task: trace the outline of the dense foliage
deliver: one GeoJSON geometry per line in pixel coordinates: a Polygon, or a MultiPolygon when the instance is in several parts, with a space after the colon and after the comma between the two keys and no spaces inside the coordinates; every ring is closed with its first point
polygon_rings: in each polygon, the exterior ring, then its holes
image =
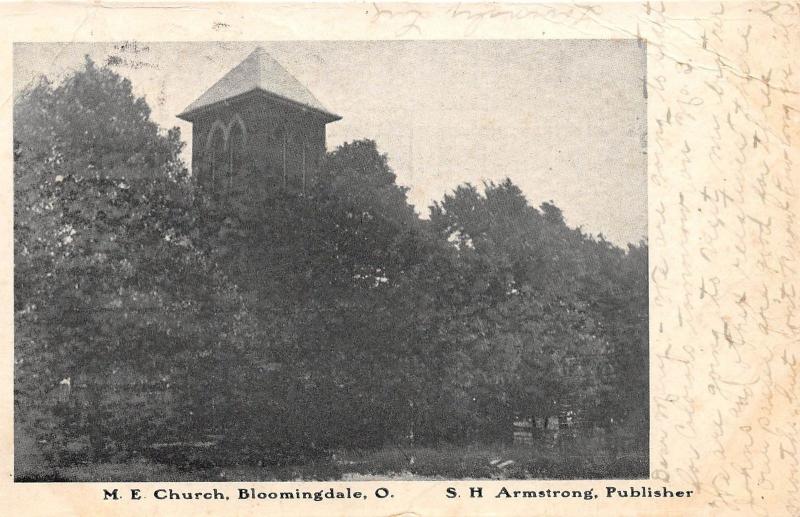
{"type": "Polygon", "coordinates": [[[511,180],[477,187],[464,184],[430,208],[430,219],[420,220],[373,141],[346,143],[330,153],[313,191],[305,195],[267,190],[257,177],[241,174],[228,190],[208,192],[188,178],[179,157],[182,146],[178,130],[161,131],[150,119],[146,101],[133,95],[130,82],[88,60],[84,68],[56,86],[42,80],[15,101],[15,214],[16,416],[53,462],[138,456],[160,449],[159,459],[169,458],[168,444],[211,442],[224,452],[175,456],[175,462],[285,461],[319,454],[337,447],[372,447],[403,442],[428,444],[508,441],[514,415],[550,415],[563,403],[579,412],[587,425],[610,426],[611,420],[637,428],[640,441],[647,439],[647,245],[642,243],[623,249],[568,227],[554,204],[532,207],[511,180]],[[72,393],[67,402],[54,400],[67,383],[72,393]]]}

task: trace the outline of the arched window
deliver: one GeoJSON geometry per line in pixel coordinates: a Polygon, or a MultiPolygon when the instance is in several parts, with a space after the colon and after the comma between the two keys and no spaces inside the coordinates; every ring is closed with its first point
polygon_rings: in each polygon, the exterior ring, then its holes
{"type": "Polygon", "coordinates": [[[215,124],[212,128],[207,145],[207,159],[210,169],[210,178],[213,183],[216,183],[228,176],[228,171],[229,161],[226,156],[225,135],[224,129],[219,125],[215,124]]]}
{"type": "Polygon", "coordinates": [[[285,189],[287,186],[287,163],[288,141],[288,136],[287,132],[285,128],[281,128],[278,132],[281,149],[281,165],[282,185],[285,189]]]}
{"type": "Polygon", "coordinates": [[[244,161],[245,157],[245,135],[243,126],[240,121],[234,120],[230,129],[228,140],[228,154],[230,177],[241,174],[245,165],[244,161]]]}
{"type": "Polygon", "coordinates": [[[287,132],[286,145],[286,180],[288,188],[295,191],[304,191],[305,185],[306,151],[305,138],[299,130],[295,129],[287,132]]]}

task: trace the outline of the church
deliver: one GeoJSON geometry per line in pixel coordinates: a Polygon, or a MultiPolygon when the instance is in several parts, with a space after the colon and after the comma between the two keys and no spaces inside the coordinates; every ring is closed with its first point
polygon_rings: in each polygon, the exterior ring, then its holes
{"type": "Polygon", "coordinates": [[[264,178],[267,185],[303,192],[313,183],[326,151],[326,124],[342,119],[324,107],[313,94],[262,48],[258,46],[254,51],[181,112],[177,117],[192,123],[192,173],[202,185],[211,187],[228,185],[238,174],[256,174],[264,178]]]}

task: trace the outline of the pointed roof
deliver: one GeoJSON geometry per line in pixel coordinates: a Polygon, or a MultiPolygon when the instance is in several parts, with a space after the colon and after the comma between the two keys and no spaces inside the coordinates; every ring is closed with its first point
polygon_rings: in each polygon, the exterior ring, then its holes
{"type": "Polygon", "coordinates": [[[330,122],[341,119],[341,117],[327,110],[314,95],[261,47],[256,47],[255,50],[180,113],[177,117],[191,121],[195,112],[248,93],[259,92],[297,106],[315,111],[322,115],[330,122]]]}

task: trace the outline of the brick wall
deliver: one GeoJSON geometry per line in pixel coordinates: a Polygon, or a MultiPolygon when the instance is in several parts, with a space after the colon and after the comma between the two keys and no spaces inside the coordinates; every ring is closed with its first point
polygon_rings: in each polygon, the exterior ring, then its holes
{"type": "Polygon", "coordinates": [[[260,96],[250,97],[215,107],[198,116],[193,123],[192,172],[203,182],[232,180],[238,172],[252,171],[263,176],[267,184],[284,185],[298,189],[313,182],[325,153],[325,122],[313,112],[282,104],[260,96]]]}

